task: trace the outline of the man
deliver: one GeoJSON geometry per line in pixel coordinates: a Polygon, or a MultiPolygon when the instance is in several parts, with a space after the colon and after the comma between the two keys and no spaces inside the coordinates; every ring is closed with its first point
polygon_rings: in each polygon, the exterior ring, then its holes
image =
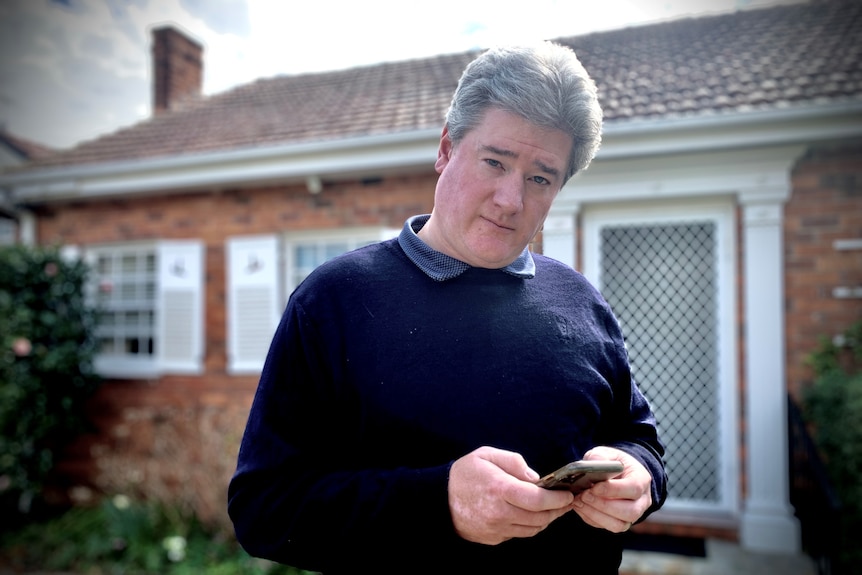
{"type": "Polygon", "coordinates": [[[620,534],[664,503],[666,480],[654,417],[631,377],[622,335],[609,306],[579,273],[558,262],[529,252],[527,246],[540,229],[559,190],[572,175],[588,166],[600,142],[601,116],[595,86],[571,50],[548,42],[534,47],[489,50],[466,68],[448,111],[435,167],[439,175],[432,214],[409,219],[398,238],[354,251],[319,267],[291,296],[263,370],[229,490],[229,509],[239,541],[250,553],[307,569],[331,573],[617,573],[621,558],[620,534]],[[537,487],[539,476],[579,458],[619,460],[624,472],[579,495],[537,487]]]}

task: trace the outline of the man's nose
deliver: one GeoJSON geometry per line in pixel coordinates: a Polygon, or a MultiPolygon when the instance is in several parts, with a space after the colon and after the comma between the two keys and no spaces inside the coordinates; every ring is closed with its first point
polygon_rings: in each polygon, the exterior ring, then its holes
{"type": "Polygon", "coordinates": [[[514,213],[522,210],[526,183],[521,175],[514,174],[510,174],[498,181],[494,196],[494,203],[508,213],[514,213]]]}

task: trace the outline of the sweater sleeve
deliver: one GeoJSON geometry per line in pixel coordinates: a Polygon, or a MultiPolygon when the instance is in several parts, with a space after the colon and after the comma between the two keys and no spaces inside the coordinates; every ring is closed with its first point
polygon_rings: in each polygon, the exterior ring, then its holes
{"type": "Polygon", "coordinates": [[[647,517],[662,506],[667,496],[667,477],[662,457],[664,453],[664,448],[657,436],[655,419],[646,400],[633,381],[631,387],[628,422],[622,425],[629,431],[618,434],[606,443],[610,446],[622,450],[636,458],[648,470],[652,477],[651,495],[652,504],[638,521],[643,521],[647,517]]]}
{"type": "Polygon", "coordinates": [[[298,304],[290,302],[272,342],[239,451],[237,469],[229,485],[228,508],[239,541],[250,554],[307,569],[323,571],[332,566],[332,561],[358,561],[356,554],[378,555],[398,544],[409,548],[411,538],[455,537],[448,511],[447,486],[450,463],[425,469],[365,467],[345,449],[352,431],[347,408],[334,387],[321,336],[298,304]]]}
{"type": "Polygon", "coordinates": [[[612,413],[601,431],[603,444],[625,451],[639,461],[652,476],[651,496],[652,504],[638,521],[642,521],[663,505],[667,495],[667,477],[663,457],[666,450],[658,435],[657,422],[648,401],[633,378],[623,335],[618,321],[608,306],[605,326],[614,341],[618,341],[617,348],[616,375],[613,380],[614,396],[612,413]]]}

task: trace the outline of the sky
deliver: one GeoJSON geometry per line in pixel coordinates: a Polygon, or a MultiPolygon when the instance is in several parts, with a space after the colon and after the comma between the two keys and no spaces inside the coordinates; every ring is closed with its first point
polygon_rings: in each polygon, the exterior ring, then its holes
{"type": "Polygon", "coordinates": [[[407,0],[0,0],[0,128],[13,135],[55,148],[66,148],[148,119],[152,113],[151,64],[151,29],[173,23],[204,46],[204,95],[219,93],[260,78],[329,70],[484,48],[497,44],[564,37],[682,17],[718,13],[798,0],[518,0],[511,2],[480,0],[437,0],[425,3],[407,0]]]}

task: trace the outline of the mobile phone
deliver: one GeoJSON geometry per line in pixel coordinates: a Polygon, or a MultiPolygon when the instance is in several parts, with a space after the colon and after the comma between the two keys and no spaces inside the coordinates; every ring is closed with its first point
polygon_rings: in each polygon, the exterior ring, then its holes
{"type": "Polygon", "coordinates": [[[570,463],[547,475],[538,480],[537,485],[550,489],[566,489],[576,493],[589,489],[594,484],[614,477],[623,471],[622,462],[609,460],[578,460],[570,463]]]}

